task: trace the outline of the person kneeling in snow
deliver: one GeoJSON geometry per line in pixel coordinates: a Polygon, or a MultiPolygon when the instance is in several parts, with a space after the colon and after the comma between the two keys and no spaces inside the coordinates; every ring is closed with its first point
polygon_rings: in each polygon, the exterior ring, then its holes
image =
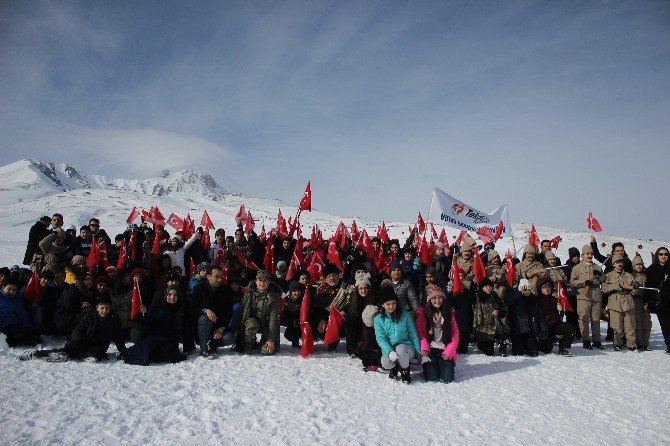
{"type": "Polygon", "coordinates": [[[89,309],[75,328],[72,333],[69,340],[62,349],[40,350],[33,352],[27,356],[20,357],[20,359],[42,358],[55,361],[65,361],[69,359],[83,359],[95,362],[108,359],[107,351],[111,342],[114,342],[118,350],[117,359],[122,359],[126,352],[121,325],[118,316],[111,311],[111,302],[109,298],[103,295],[98,298],[94,309],[89,309]]]}
{"type": "Polygon", "coordinates": [[[152,361],[178,363],[188,358],[179,351],[180,322],[184,320],[183,315],[184,310],[177,286],[171,286],[166,289],[165,299],[160,303],[152,305],[140,323],[146,330],[147,336],[127,349],[125,360],[126,364],[147,365],[152,361]]]}
{"type": "Polygon", "coordinates": [[[427,300],[426,307],[417,309],[416,327],[421,346],[422,366],[426,381],[439,381],[450,384],[454,379],[454,371],[457,355],[456,351],[459,340],[459,334],[453,308],[446,304],[444,292],[437,285],[430,285],[426,288],[427,300]]]}
{"type": "Polygon", "coordinates": [[[382,351],[381,363],[383,368],[390,369],[389,378],[397,379],[399,369],[401,373],[402,381],[408,384],[411,382],[409,363],[411,359],[420,354],[420,340],[408,310],[397,307],[397,296],[392,286],[382,284],[379,301],[383,304],[380,312],[374,319],[375,337],[382,351]]]}
{"type": "Polygon", "coordinates": [[[278,285],[270,282],[270,275],[264,270],[259,270],[256,275],[256,281],[249,283],[243,300],[237,327],[238,331],[236,343],[237,349],[247,355],[251,354],[255,346],[257,333],[261,333],[261,354],[270,355],[274,354],[279,345],[279,325],[278,306],[282,292],[278,285]]]}

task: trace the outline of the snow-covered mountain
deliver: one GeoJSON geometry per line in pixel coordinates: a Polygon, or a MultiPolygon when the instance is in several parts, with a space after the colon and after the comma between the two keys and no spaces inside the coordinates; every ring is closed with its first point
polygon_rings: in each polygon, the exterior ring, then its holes
{"type": "Polygon", "coordinates": [[[97,189],[135,192],[154,197],[177,197],[184,198],[197,196],[215,200],[227,193],[210,175],[196,173],[192,170],[164,171],[156,178],[126,180],[111,178],[95,174],[83,172],[75,167],[67,164],[56,164],[35,159],[24,159],[0,168],[0,204],[8,204],[45,197],[59,193],[83,189],[97,189]]]}

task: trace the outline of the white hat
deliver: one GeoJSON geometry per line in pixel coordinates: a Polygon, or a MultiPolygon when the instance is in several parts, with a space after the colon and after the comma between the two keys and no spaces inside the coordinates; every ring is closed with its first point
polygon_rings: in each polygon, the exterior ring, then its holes
{"type": "Polygon", "coordinates": [[[519,291],[523,291],[524,289],[529,290],[531,290],[530,283],[528,279],[522,278],[519,283],[518,285],[518,289],[519,291]]]}

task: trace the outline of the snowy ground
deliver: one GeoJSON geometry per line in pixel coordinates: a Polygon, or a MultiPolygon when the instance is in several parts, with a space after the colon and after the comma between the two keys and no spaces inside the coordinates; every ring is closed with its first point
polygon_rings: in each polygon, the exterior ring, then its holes
{"type": "Polygon", "coordinates": [[[39,361],[19,362],[13,350],[0,355],[1,444],[177,444],[304,444],[314,442],[332,444],[552,444],[578,442],[582,444],[668,444],[670,440],[667,403],[669,396],[670,359],[662,349],[662,339],[655,325],[652,337],[652,353],[584,351],[575,344],[573,358],[564,358],[554,354],[536,357],[487,357],[479,353],[460,356],[454,384],[425,383],[416,365],[411,386],[389,380],[385,374],[362,371],[360,362],[349,358],[344,352],[327,353],[321,345],[310,359],[303,359],[287,344],[276,357],[244,356],[225,350],[214,360],[192,356],[183,364],[142,367],[125,365],[112,359],[107,363],[47,363],[39,361]]]}
{"type": "MultiPolygon", "coordinates": [[[[105,364],[22,362],[15,359],[16,351],[0,351],[0,444],[105,444],[312,444],[546,444],[569,443],[592,444],[669,444],[670,356],[666,355],[655,317],[650,353],[612,352],[585,351],[575,343],[571,359],[552,354],[535,358],[490,358],[478,353],[459,356],[455,384],[424,383],[417,365],[410,386],[390,381],[383,373],[364,373],[359,361],[348,358],[341,347],[337,353],[328,353],[319,345],[313,357],[304,360],[287,344],[276,357],[243,357],[227,350],[214,360],[193,357],[181,364],[144,367],[131,366],[112,360],[105,364]]],[[[183,216],[188,211],[198,220],[206,208],[217,226],[233,229],[232,219],[241,202],[267,224],[274,221],[280,202],[228,195],[222,202],[166,199],[162,202],[130,192],[80,191],[4,206],[0,211],[0,265],[11,265],[22,261],[29,228],[39,216],[57,211],[64,213],[66,223],[84,224],[92,216],[98,216],[111,237],[122,229],[122,223],[132,206],[147,208],[157,203],[167,216],[172,210],[183,216]]],[[[589,234],[537,227],[540,238],[564,237],[557,254],[565,260],[568,248],[589,242],[589,234]]],[[[668,242],[652,242],[599,235],[598,242],[623,240],[630,255],[639,250],[648,265],[649,252],[668,242]]],[[[341,218],[314,211],[303,215],[304,231],[309,232],[313,223],[318,223],[328,237],[341,218]]],[[[514,225],[519,251],[528,238],[529,225],[514,225]]],[[[387,223],[392,236],[403,237],[407,223],[387,223]]],[[[377,223],[358,220],[359,227],[375,233],[377,223]]],[[[498,249],[503,254],[510,246],[509,240],[501,240],[498,249]]],[[[285,216],[295,214],[295,208],[282,207],[285,216]]],[[[450,238],[459,232],[448,228],[450,238]]]]}

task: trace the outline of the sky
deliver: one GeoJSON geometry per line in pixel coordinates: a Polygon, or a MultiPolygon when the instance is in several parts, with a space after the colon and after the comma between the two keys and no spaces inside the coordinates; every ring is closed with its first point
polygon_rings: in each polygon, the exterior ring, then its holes
{"type": "Polygon", "coordinates": [[[164,1],[1,1],[0,9],[0,165],[32,157],[118,178],[146,178],[166,169],[191,169],[210,174],[226,189],[252,196],[275,198],[297,205],[307,181],[311,181],[314,207],[336,215],[398,221],[413,221],[418,211],[427,214],[434,185],[484,212],[508,203],[512,222],[586,231],[586,216],[591,210],[610,235],[670,239],[669,171],[670,161],[670,1],[567,2],[229,1],[168,2],[164,1]]]}

